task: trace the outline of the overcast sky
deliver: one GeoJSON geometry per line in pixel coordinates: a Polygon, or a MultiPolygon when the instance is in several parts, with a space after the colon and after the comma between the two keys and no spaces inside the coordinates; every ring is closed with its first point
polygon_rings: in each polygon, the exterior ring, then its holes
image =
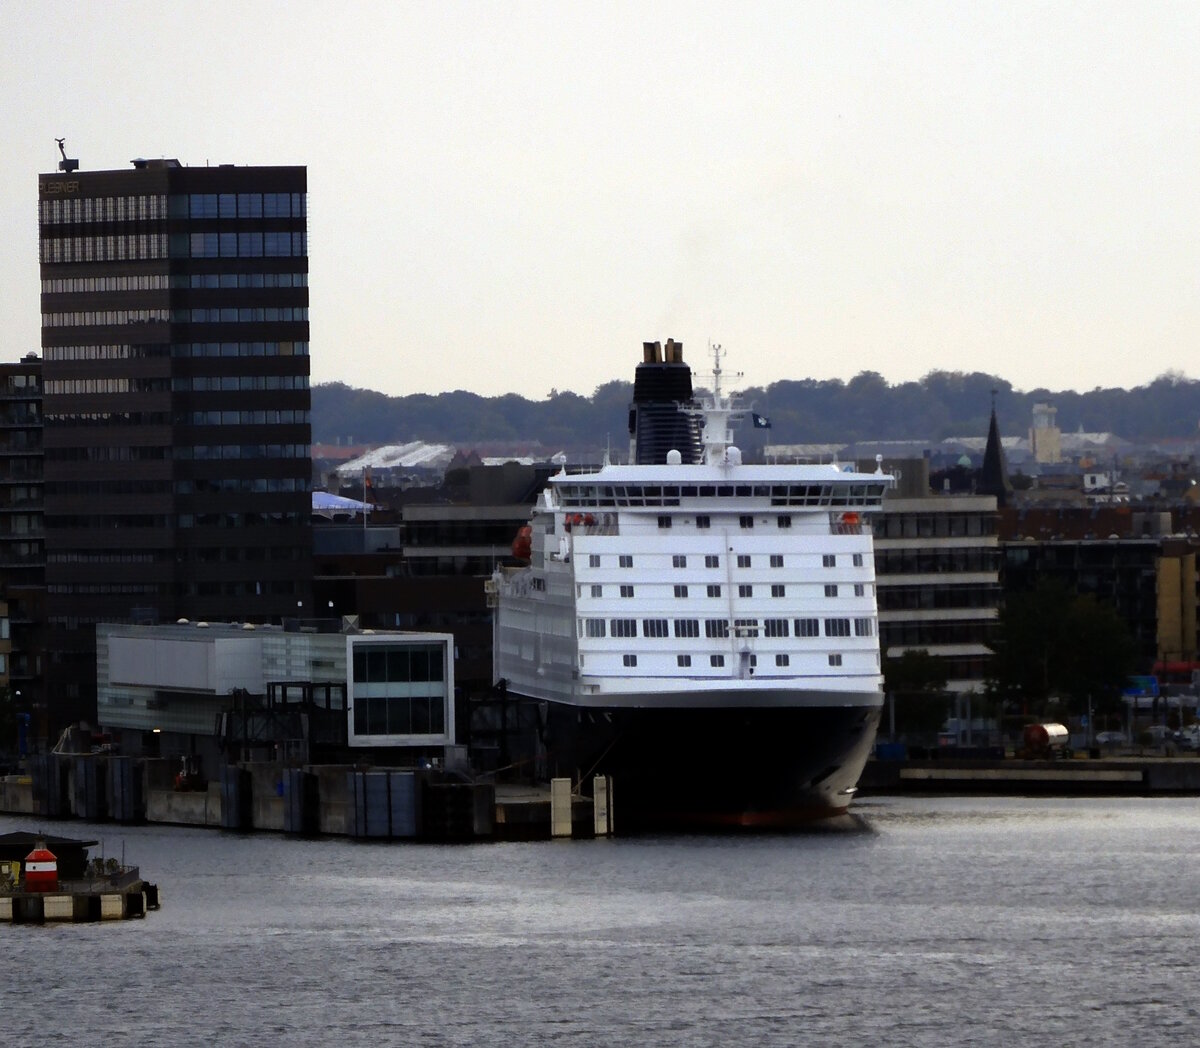
{"type": "Polygon", "coordinates": [[[0,0],[0,360],[40,348],[36,235],[37,173],[55,170],[59,135],[84,170],[125,168],[132,157],[174,157],[186,164],[306,164],[309,173],[312,377],[400,394],[455,389],[543,397],[552,387],[590,394],[598,384],[631,377],[643,340],[676,338],[699,371],[707,341],[721,342],[749,384],[877,371],[894,383],[938,369],[993,372],[1024,390],[1141,386],[1169,369],[1200,378],[1200,3],[918,3],[505,3],[25,2],[0,0]]]}

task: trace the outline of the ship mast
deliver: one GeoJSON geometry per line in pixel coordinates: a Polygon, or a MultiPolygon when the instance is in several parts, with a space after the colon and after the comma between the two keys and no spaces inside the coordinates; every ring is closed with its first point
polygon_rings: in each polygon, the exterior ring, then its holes
{"type": "MultiPolygon", "coordinates": [[[[713,358],[712,377],[713,381],[711,394],[704,398],[699,412],[703,425],[702,441],[704,448],[705,463],[711,465],[727,465],[727,453],[732,443],[732,433],[731,420],[742,413],[740,408],[734,405],[733,398],[722,393],[721,386],[723,372],[720,361],[724,349],[720,344],[710,343],[710,352],[713,358]]],[[[735,379],[743,376],[741,372],[733,374],[735,379]]]]}

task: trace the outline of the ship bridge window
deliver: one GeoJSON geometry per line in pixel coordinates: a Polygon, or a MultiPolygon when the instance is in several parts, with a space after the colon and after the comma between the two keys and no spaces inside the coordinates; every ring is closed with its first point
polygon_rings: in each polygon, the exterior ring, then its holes
{"type": "Polygon", "coordinates": [[[698,493],[698,488],[694,485],[685,485],[680,488],[680,494],[684,497],[697,497],[698,493]]]}
{"type": "Polygon", "coordinates": [[[740,485],[735,488],[735,493],[736,497],[743,498],[751,497],[752,489],[750,485],[740,485]]]}

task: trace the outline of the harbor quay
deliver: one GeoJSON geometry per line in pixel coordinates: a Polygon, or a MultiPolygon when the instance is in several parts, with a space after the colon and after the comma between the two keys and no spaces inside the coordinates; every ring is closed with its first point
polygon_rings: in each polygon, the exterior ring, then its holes
{"type": "Polygon", "coordinates": [[[1200,794],[1200,757],[1152,755],[1116,756],[1097,758],[1082,754],[1069,759],[1022,759],[1000,756],[947,756],[936,753],[926,758],[874,759],[868,762],[859,783],[859,796],[921,793],[1007,795],[1090,796],[1159,796],[1200,794]]]}
{"type": "MultiPolygon", "coordinates": [[[[29,758],[28,773],[0,777],[0,812],[62,820],[192,826],[238,831],[380,840],[468,843],[472,842],[594,838],[620,833],[619,783],[598,775],[583,788],[562,777],[543,785],[473,782],[435,770],[332,765],[287,766],[276,761],[224,765],[213,780],[181,784],[173,762],[107,754],[65,756],[45,754],[29,758]]],[[[859,784],[858,797],[912,794],[1136,797],[1200,795],[1200,756],[1137,755],[1053,760],[939,755],[935,758],[869,759],[859,784]]]]}
{"type": "Polygon", "coordinates": [[[436,769],[398,769],[340,765],[294,766],[268,762],[223,765],[213,780],[186,779],[168,761],[108,754],[74,755],[41,754],[29,758],[28,773],[0,778],[0,812],[93,822],[154,823],[317,836],[444,842],[606,837],[614,833],[611,778],[598,775],[588,782],[586,793],[563,777],[542,787],[467,781],[436,769]]]}

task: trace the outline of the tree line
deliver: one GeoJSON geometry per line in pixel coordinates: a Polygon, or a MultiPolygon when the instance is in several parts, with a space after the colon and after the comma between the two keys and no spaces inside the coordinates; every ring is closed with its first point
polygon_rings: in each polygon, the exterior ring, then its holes
{"type": "MultiPolygon", "coordinates": [[[[1029,428],[1033,404],[1047,401],[1057,409],[1057,424],[1062,431],[1111,432],[1131,441],[1196,437],[1200,420],[1200,382],[1171,371],[1135,389],[1097,388],[1087,392],[1014,389],[1008,381],[983,373],[935,371],[916,381],[891,384],[876,372],[863,372],[849,380],[786,380],[744,390],[744,402],[769,419],[772,428],[752,433],[750,439],[778,444],[839,443],[887,439],[912,440],[986,435],[993,395],[1001,430],[1006,435],[1023,435],[1029,428]]],[[[514,393],[490,398],[466,391],[393,396],[340,383],[320,384],[311,390],[314,443],[384,444],[418,440],[459,444],[499,441],[536,441],[550,450],[594,451],[608,444],[622,450],[627,439],[627,416],[633,383],[617,381],[601,384],[590,396],[555,390],[543,400],[531,400],[514,393]]]]}

